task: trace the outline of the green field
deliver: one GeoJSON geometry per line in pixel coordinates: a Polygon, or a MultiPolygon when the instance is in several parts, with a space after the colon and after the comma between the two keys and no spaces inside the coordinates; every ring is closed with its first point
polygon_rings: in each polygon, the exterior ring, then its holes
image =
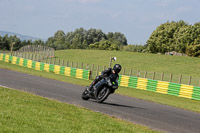
{"type": "MultiPolygon", "coordinates": [[[[89,69],[92,69],[92,64],[95,64],[93,69],[95,70],[97,69],[97,65],[100,65],[100,71],[104,70],[103,69],[103,66],[108,67],[109,65],[110,57],[116,56],[118,60],[114,63],[120,63],[125,70],[125,74],[128,75],[130,74],[130,70],[132,69],[132,74],[130,75],[137,76],[138,74],[138,70],[140,71],[139,75],[141,76],[139,77],[144,77],[145,71],[147,71],[147,78],[152,79],[153,73],[154,72],[156,72],[155,77],[155,79],[160,80],[163,72],[164,74],[164,79],[165,81],[169,81],[172,73],[172,82],[178,83],[179,81],[180,76],[182,73],[182,79],[181,83],[186,84],[188,84],[189,78],[189,76],[192,76],[192,80],[191,84],[194,85],[198,86],[199,85],[200,75],[199,77],[200,69],[199,70],[200,63],[200,59],[198,58],[191,57],[177,56],[171,56],[154,54],[144,53],[127,52],[115,51],[92,50],[61,50],[55,52],[56,60],[57,58],[56,63],[58,64],[59,59],[65,61],[65,65],[69,62],[68,64],[71,66],[73,60],[73,67],[76,67],[78,61],[78,66],[80,69],[82,61],[84,64],[84,68],[86,68],[86,64],[89,64],[89,69]]],[[[93,76],[94,77],[96,73],[96,71],[94,71],[93,76]]],[[[124,73],[123,69],[121,73],[124,73]]]]}
{"type": "Polygon", "coordinates": [[[61,132],[66,133],[104,133],[102,132],[111,133],[131,133],[135,132],[142,133],[155,133],[158,131],[154,131],[146,127],[138,125],[105,115],[72,105],[56,101],[41,97],[33,95],[28,93],[10,89],[0,87],[0,128],[0,132],[14,132],[18,133],[27,132],[41,132],[52,133],[56,132],[57,133],[61,132]]]}

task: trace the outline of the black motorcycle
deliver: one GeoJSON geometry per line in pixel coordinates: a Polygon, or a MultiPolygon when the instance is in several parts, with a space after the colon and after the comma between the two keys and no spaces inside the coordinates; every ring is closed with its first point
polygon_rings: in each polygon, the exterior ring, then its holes
{"type": "Polygon", "coordinates": [[[118,82],[117,80],[113,80],[112,77],[107,77],[105,78],[104,78],[98,82],[94,85],[91,91],[90,92],[87,88],[89,87],[86,87],[85,91],[82,94],[82,98],[83,100],[87,100],[91,98],[91,99],[95,99],[98,103],[102,103],[105,99],[106,100],[109,95],[115,92],[115,91],[118,87],[118,82]]]}

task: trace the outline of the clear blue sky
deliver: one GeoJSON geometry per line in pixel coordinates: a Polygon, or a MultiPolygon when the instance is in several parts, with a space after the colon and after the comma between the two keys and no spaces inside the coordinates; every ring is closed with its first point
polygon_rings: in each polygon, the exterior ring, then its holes
{"type": "Polygon", "coordinates": [[[159,25],[168,21],[174,21],[183,20],[189,23],[189,24],[193,24],[200,21],[200,0],[0,0],[0,30],[5,31],[14,32],[39,38],[46,39],[51,36],[58,30],[62,30],[66,33],[74,30],[78,28],[82,27],[86,29],[94,28],[99,29],[106,33],[111,32],[120,32],[124,34],[127,38],[129,44],[145,44],[151,34],[159,25]]]}

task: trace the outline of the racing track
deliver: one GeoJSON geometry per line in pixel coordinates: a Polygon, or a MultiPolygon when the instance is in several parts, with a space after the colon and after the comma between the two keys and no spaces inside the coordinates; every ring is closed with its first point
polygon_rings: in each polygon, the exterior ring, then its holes
{"type": "Polygon", "coordinates": [[[182,133],[200,133],[200,114],[171,107],[150,102],[146,101],[119,95],[116,94],[112,95],[102,104],[97,103],[91,100],[87,101],[83,101],[81,98],[81,94],[84,89],[84,87],[58,81],[34,76],[22,73],[12,71],[3,69],[0,69],[0,85],[25,91],[30,92],[42,96],[73,104],[82,106],[92,110],[101,112],[117,117],[137,123],[151,127],[151,128],[167,132],[182,133]]]}

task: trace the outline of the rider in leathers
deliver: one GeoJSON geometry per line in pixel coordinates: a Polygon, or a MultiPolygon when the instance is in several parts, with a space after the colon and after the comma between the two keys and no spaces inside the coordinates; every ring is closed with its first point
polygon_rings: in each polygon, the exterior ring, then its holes
{"type": "Polygon", "coordinates": [[[119,64],[115,64],[113,68],[112,70],[112,68],[108,68],[108,69],[103,71],[101,74],[102,75],[97,76],[95,80],[92,82],[88,88],[89,91],[91,92],[94,85],[99,81],[104,78],[109,76],[114,80],[118,80],[119,76],[118,74],[121,70],[121,65],[119,64]]]}

